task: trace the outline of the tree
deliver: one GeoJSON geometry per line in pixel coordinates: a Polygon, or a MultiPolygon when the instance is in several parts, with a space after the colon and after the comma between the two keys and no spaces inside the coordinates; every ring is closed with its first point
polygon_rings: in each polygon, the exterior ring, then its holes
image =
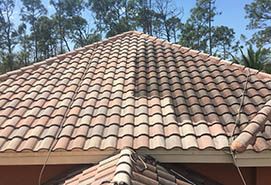
{"type": "Polygon", "coordinates": [[[31,40],[30,36],[26,33],[26,28],[27,28],[26,24],[23,23],[19,25],[18,30],[18,41],[20,45],[21,50],[19,51],[17,56],[19,64],[19,66],[24,66],[29,65],[30,61],[31,53],[31,40]]]}
{"type": "Polygon", "coordinates": [[[14,27],[14,25],[11,20],[11,16],[13,15],[14,7],[15,7],[14,2],[13,0],[8,0],[4,1],[0,1],[0,42],[1,54],[2,64],[4,64],[4,66],[7,66],[8,70],[13,70],[15,65],[14,58],[13,50],[17,43],[17,35],[18,37],[17,31],[14,27]]]}
{"type": "Polygon", "coordinates": [[[83,18],[79,16],[75,16],[71,18],[72,24],[71,22],[72,27],[70,31],[70,38],[73,42],[75,44],[74,46],[75,48],[84,46],[101,40],[101,34],[99,34],[93,30],[91,30],[88,28],[88,24],[86,20],[83,18]]]}
{"type": "Polygon", "coordinates": [[[196,5],[191,11],[191,15],[183,27],[181,38],[181,44],[187,44],[184,42],[193,42],[194,44],[194,49],[197,49],[202,50],[206,52],[209,52],[209,54],[212,54],[213,46],[212,41],[213,43],[213,32],[214,28],[212,25],[213,20],[214,22],[214,17],[220,13],[216,11],[215,2],[214,0],[197,0],[196,5]],[[192,38],[195,40],[191,41],[186,41],[184,40],[188,38],[192,38]],[[190,28],[191,28],[192,33],[188,33],[190,28]]]}
{"type": "Polygon", "coordinates": [[[107,37],[111,36],[131,30],[135,30],[137,26],[136,17],[138,14],[139,1],[133,0],[117,0],[111,1],[113,0],[89,0],[88,6],[90,9],[95,15],[95,23],[99,32],[105,32],[105,33],[107,37]]]}
{"type": "Polygon", "coordinates": [[[251,3],[245,6],[246,16],[250,21],[248,26],[246,27],[249,29],[256,29],[257,31],[253,36],[252,41],[257,42],[255,43],[259,46],[263,46],[267,44],[271,45],[270,44],[271,36],[271,4],[270,0],[255,0],[251,3]]]}
{"type": "Polygon", "coordinates": [[[37,34],[37,30],[36,23],[37,19],[43,15],[47,14],[47,11],[43,4],[42,5],[41,0],[22,0],[23,6],[21,10],[21,12],[22,20],[30,24],[31,26],[32,36],[32,40],[34,44],[34,51],[35,55],[34,57],[34,61],[35,63],[38,59],[38,45],[37,34]]]}
{"type": "Polygon", "coordinates": [[[153,34],[154,32],[156,36],[162,37],[166,36],[164,37],[170,42],[173,37],[175,42],[176,42],[177,38],[177,34],[180,29],[181,24],[181,20],[179,17],[182,13],[182,11],[178,11],[173,5],[173,1],[171,0],[156,0],[154,6],[154,13],[153,30],[153,34]]]}
{"type": "Polygon", "coordinates": [[[208,37],[206,37],[206,32],[207,28],[204,26],[202,26],[195,22],[190,20],[189,19],[186,23],[182,24],[181,28],[180,39],[179,43],[184,46],[188,47],[205,52],[208,52],[208,37]]]}
{"type": "Polygon", "coordinates": [[[37,19],[36,24],[37,36],[36,34],[37,39],[37,43],[39,50],[39,54],[38,59],[41,60],[48,58],[58,53],[56,52],[57,46],[56,36],[55,31],[56,33],[55,26],[53,20],[52,20],[46,16],[42,16],[37,19]]]}
{"type": "Polygon", "coordinates": [[[221,14],[216,11],[215,2],[215,0],[197,0],[196,5],[196,7],[191,10],[191,19],[192,23],[193,21],[197,23],[198,25],[198,27],[204,27],[204,29],[202,28],[199,30],[206,32],[207,35],[208,33],[209,49],[209,54],[213,55],[212,54],[212,37],[213,31],[212,22],[214,21],[214,17],[219,14],[221,14]]]}
{"type": "Polygon", "coordinates": [[[268,68],[268,62],[270,65],[270,61],[271,57],[270,54],[270,50],[265,49],[263,48],[259,48],[255,50],[254,50],[252,45],[250,45],[247,50],[247,54],[244,53],[242,49],[240,49],[241,55],[241,57],[236,57],[232,56],[234,62],[245,66],[251,68],[259,70],[271,71],[268,68]]]}
{"type": "Polygon", "coordinates": [[[69,40],[74,35],[73,32],[86,26],[87,22],[84,18],[81,17],[81,13],[84,8],[84,5],[83,0],[51,0],[49,4],[52,4],[55,9],[55,13],[52,17],[55,22],[56,28],[57,37],[59,41],[60,45],[60,53],[64,53],[65,52],[64,45],[68,51],[70,51],[69,40]]]}
{"type": "Polygon", "coordinates": [[[235,39],[235,33],[233,29],[226,26],[215,26],[211,24],[214,20],[215,16],[221,14],[216,9],[214,0],[197,0],[196,5],[191,11],[191,15],[185,23],[181,25],[180,44],[182,45],[211,54],[212,55],[217,55],[225,59],[229,58],[230,54],[235,53],[240,44],[235,39]]]}
{"type": "Polygon", "coordinates": [[[140,0],[138,4],[138,16],[136,17],[137,23],[137,25],[143,29],[143,32],[148,34],[151,35],[153,34],[153,18],[155,14],[154,10],[152,10],[152,0],[140,0]]]}
{"type": "Polygon", "coordinates": [[[91,33],[86,33],[81,35],[80,37],[79,34],[77,38],[75,35],[73,42],[74,40],[75,46],[75,48],[82,47],[86,45],[87,45],[97,42],[101,40],[101,35],[97,33],[95,31],[91,33]]]}
{"type": "Polygon", "coordinates": [[[114,0],[116,1],[108,0],[89,0],[88,6],[94,14],[95,19],[95,23],[97,27],[97,31],[105,33],[107,37],[111,36],[131,30],[142,29],[144,33],[148,33],[148,34],[166,38],[169,42],[173,37],[176,42],[178,33],[180,29],[181,21],[179,15],[183,12],[176,9],[173,4],[173,0],[114,0]]]}
{"type": "Polygon", "coordinates": [[[236,52],[239,45],[239,42],[236,42],[235,39],[235,33],[233,29],[226,26],[218,26],[214,28],[214,29],[212,37],[213,39],[213,46],[216,50],[215,52],[216,54],[224,59],[229,59],[232,53],[236,52]]]}
{"type": "Polygon", "coordinates": [[[55,24],[55,27],[57,27],[57,39],[59,40],[60,46],[60,53],[64,53],[64,41],[66,45],[66,47],[69,51],[70,49],[68,43],[68,41],[66,39],[66,31],[65,27],[66,21],[64,14],[64,5],[63,1],[59,0],[51,0],[50,3],[54,7],[55,11],[55,13],[52,17],[55,24]]]}

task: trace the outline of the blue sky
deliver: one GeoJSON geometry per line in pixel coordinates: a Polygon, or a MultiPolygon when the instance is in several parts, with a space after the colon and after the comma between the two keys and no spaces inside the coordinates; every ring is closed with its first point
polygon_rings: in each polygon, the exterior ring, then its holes
{"type": "MultiPolygon", "coordinates": [[[[216,0],[216,6],[218,11],[223,13],[220,15],[216,16],[214,21],[214,25],[225,25],[231,28],[233,28],[236,33],[236,38],[239,39],[241,34],[244,34],[247,38],[251,38],[251,36],[254,32],[255,31],[245,29],[247,24],[248,24],[249,20],[245,19],[245,13],[244,8],[245,4],[249,4],[254,0],[216,0]]],[[[190,13],[190,9],[194,7],[195,5],[196,0],[174,0],[176,7],[178,8],[182,6],[184,11],[183,19],[182,20],[184,21],[189,17],[190,13]]],[[[13,18],[15,25],[18,25],[20,20],[19,15],[21,6],[22,6],[20,0],[15,0],[16,4],[16,7],[15,12],[13,18]]],[[[53,7],[49,4],[49,0],[42,0],[49,13],[53,11],[53,7]]],[[[91,15],[90,15],[89,11],[87,11],[83,14],[85,18],[89,16],[89,20],[90,25],[93,24],[93,20],[91,15]]]]}

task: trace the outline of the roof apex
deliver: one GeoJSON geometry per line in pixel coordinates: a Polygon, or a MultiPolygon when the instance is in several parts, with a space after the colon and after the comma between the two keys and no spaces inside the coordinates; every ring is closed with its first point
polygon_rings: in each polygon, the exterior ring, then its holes
{"type": "Polygon", "coordinates": [[[137,153],[133,150],[128,148],[124,148],[117,154],[101,161],[97,164],[85,170],[79,174],[69,179],[65,180],[65,182],[60,184],[68,185],[77,184],[104,184],[125,185],[129,185],[133,184],[133,181],[139,184],[146,184],[157,183],[167,182],[167,184],[178,185],[187,185],[191,184],[189,179],[185,178],[184,177],[185,181],[176,176],[172,174],[152,158],[152,159],[146,157],[137,153]],[[153,174],[156,176],[150,175],[150,173],[145,171],[149,171],[153,174]]]}
{"type": "Polygon", "coordinates": [[[239,68],[243,71],[243,70],[248,69],[253,73],[258,75],[264,78],[271,78],[271,74],[268,74],[264,72],[246,67],[232,62],[227,61],[212,55],[196,50],[178,44],[174,44],[167,41],[168,40],[157,38],[159,37],[152,36],[142,32],[134,30],[131,30],[105,39],[85,46],[78,48],[68,52],[51,57],[39,62],[34,63],[28,66],[21,67],[20,69],[17,69],[0,75],[0,82],[5,81],[9,76],[22,74],[23,72],[29,69],[36,69],[43,65],[49,65],[55,62],[59,62],[62,59],[70,55],[73,55],[78,53],[79,52],[91,49],[98,45],[103,44],[114,41],[128,35],[135,35],[143,37],[151,41],[157,41],[165,44],[170,45],[175,48],[184,50],[184,53],[188,52],[193,53],[202,57],[207,58],[208,58],[213,61],[218,62],[222,62],[228,65],[229,66],[235,66],[239,68]]]}

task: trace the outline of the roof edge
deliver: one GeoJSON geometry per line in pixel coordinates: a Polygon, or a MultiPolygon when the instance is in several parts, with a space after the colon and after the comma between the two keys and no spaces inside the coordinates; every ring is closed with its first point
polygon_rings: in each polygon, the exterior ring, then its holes
{"type": "MultiPolygon", "coordinates": [[[[232,161],[231,157],[221,150],[209,149],[202,150],[194,149],[185,150],[179,149],[170,149],[172,150],[160,149],[150,150],[145,148],[134,150],[139,154],[146,154],[154,156],[157,159],[162,162],[166,162],[173,163],[171,162],[188,163],[231,163],[232,161]]],[[[48,164],[76,164],[78,163],[83,164],[96,163],[115,154],[118,150],[113,149],[101,151],[103,150],[98,150],[80,151],[82,150],[74,151],[64,151],[52,152],[49,159],[48,164]]],[[[0,153],[0,165],[42,165],[47,155],[47,152],[20,152],[22,153],[8,152],[10,153],[4,152],[6,153],[0,153]]]]}
{"type": "Polygon", "coordinates": [[[244,152],[248,146],[248,145],[253,143],[256,137],[257,133],[263,130],[265,124],[267,120],[271,121],[271,100],[270,100],[266,102],[266,103],[258,112],[255,116],[241,132],[237,137],[238,138],[234,139],[230,147],[232,151],[240,152],[244,152]]]}
{"type": "MultiPolygon", "coordinates": [[[[195,149],[187,150],[167,150],[163,149],[155,150],[144,149],[134,150],[140,155],[149,155],[162,163],[203,163],[207,164],[210,163],[214,164],[219,163],[232,163],[232,158],[230,154],[226,151],[216,150],[199,150],[195,149]]],[[[118,150],[109,150],[105,151],[94,150],[90,151],[73,151],[52,152],[47,165],[70,164],[83,164],[98,163],[103,160],[105,160],[109,157],[116,155],[118,152],[118,150]]],[[[47,152],[35,152],[15,153],[0,153],[0,165],[5,165],[9,166],[18,165],[43,165],[45,159],[47,155],[47,152]]],[[[246,150],[245,152],[236,154],[237,165],[240,166],[254,167],[259,166],[271,166],[271,159],[270,150],[265,150],[259,153],[252,150],[246,150]]]]}

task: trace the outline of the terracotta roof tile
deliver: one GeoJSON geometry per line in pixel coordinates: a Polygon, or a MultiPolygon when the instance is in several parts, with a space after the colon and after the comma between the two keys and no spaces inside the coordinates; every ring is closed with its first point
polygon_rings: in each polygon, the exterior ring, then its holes
{"type": "MultiPolygon", "coordinates": [[[[229,148],[230,140],[239,107],[248,69],[208,55],[137,32],[128,32],[114,37],[44,61],[0,76],[0,151],[48,151],[55,139],[58,139],[53,150],[88,150],[93,148],[102,149],[112,148],[121,149],[125,147],[154,149],[159,148],[170,149],[177,148],[186,149],[195,148],[200,149],[213,148],[219,150],[229,148]],[[61,127],[60,134],[56,135],[61,127]]],[[[234,137],[238,136],[235,142],[241,143],[243,148],[247,147],[257,151],[271,149],[270,141],[271,137],[270,133],[271,123],[267,118],[269,108],[265,104],[271,99],[271,76],[251,69],[251,74],[248,80],[246,95],[241,115],[240,124],[234,133],[234,137]]]]}

